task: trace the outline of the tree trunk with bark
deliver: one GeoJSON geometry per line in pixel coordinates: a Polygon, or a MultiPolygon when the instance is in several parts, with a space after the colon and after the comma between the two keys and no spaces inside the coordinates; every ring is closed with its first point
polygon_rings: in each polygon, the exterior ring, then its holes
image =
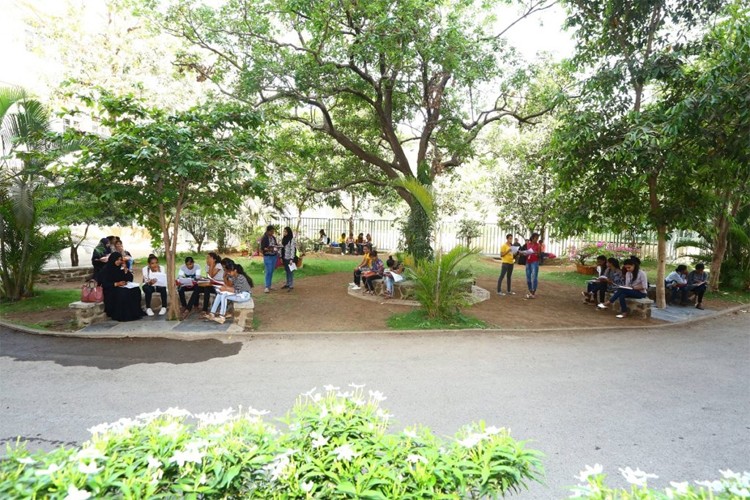
{"type": "Polygon", "coordinates": [[[657,260],[658,264],[657,271],[656,296],[656,307],[661,309],[666,308],[666,290],[665,286],[666,268],[666,249],[667,243],[666,239],[667,235],[667,226],[661,223],[657,228],[657,249],[657,260]]]}

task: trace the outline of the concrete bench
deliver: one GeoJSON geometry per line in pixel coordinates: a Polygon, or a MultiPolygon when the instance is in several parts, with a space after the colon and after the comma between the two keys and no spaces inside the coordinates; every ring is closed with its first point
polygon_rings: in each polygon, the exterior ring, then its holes
{"type": "MultiPolygon", "coordinates": [[[[626,298],[626,302],[628,309],[630,315],[644,319],[647,319],[651,317],[651,309],[654,302],[648,298],[626,298]]],[[[619,300],[613,304],[613,310],[618,313],[621,313],[619,300]]]]}
{"type": "MultiPolygon", "coordinates": [[[[400,282],[394,283],[394,298],[402,300],[415,300],[414,283],[412,280],[406,280],[400,282]]],[[[386,289],[384,280],[377,280],[375,286],[375,291],[376,295],[385,295],[386,289]]]]}
{"type": "Polygon", "coordinates": [[[342,247],[336,246],[327,246],[322,248],[322,252],[327,254],[331,254],[338,255],[342,254],[342,247]]]}
{"type": "Polygon", "coordinates": [[[228,330],[231,332],[247,332],[253,330],[254,306],[254,302],[251,296],[250,301],[242,302],[230,302],[233,308],[233,323],[228,330]]]}
{"type": "Polygon", "coordinates": [[[95,303],[77,301],[69,304],[69,308],[75,312],[75,319],[78,326],[81,327],[87,326],[93,323],[106,320],[105,308],[103,302],[95,303]]]}

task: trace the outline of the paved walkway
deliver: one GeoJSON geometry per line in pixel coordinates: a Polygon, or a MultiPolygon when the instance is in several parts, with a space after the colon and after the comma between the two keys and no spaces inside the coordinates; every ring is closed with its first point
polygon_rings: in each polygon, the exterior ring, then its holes
{"type": "Polygon", "coordinates": [[[669,305],[664,309],[659,309],[655,307],[652,307],[652,318],[664,321],[670,323],[685,322],[695,320],[695,319],[708,317],[717,314],[716,310],[703,309],[705,310],[696,309],[694,306],[687,306],[683,307],[679,306],[669,305]]]}
{"type": "Polygon", "coordinates": [[[222,325],[213,321],[207,321],[199,318],[198,314],[194,314],[185,321],[168,321],[165,316],[145,317],[138,321],[120,322],[109,320],[90,325],[77,332],[80,336],[97,337],[152,337],[156,336],[167,338],[201,338],[227,335],[233,320],[229,319],[222,325]]]}

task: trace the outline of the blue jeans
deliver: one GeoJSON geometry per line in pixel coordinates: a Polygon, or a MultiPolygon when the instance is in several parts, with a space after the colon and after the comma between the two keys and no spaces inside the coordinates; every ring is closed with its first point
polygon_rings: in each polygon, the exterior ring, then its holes
{"type": "Polygon", "coordinates": [[[618,299],[620,303],[620,309],[622,313],[628,312],[626,301],[627,298],[643,298],[647,297],[647,293],[635,290],[618,288],[614,293],[608,302],[613,303],[618,299]]]}
{"type": "Polygon", "coordinates": [[[530,293],[535,293],[537,289],[538,283],[538,279],[539,261],[534,261],[536,262],[526,264],[526,276],[528,289],[530,293]]]}
{"type": "Polygon", "coordinates": [[[277,263],[278,257],[277,255],[264,255],[265,279],[265,288],[271,288],[272,278],[277,263]]]}
{"type": "Polygon", "coordinates": [[[217,293],[217,296],[212,306],[211,313],[214,314],[218,311],[221,316],[225,316],[227,308],[228,301],[238,302],[247,302],[250,298],[250,293],[245,291],[238,294],[230,294],[225,292],[221,293],[217,293]]]}

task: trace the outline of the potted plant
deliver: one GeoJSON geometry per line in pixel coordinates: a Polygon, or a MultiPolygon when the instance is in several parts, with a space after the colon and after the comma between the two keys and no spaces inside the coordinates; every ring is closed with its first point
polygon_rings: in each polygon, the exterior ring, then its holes
{"type": "Polygon", "coordinates": [[[576,271],[581,274],[590,275],[596,275],[596,266],[586,264],[586,259],[596,256],[601,248],[595,243],[589,243],[579,246],[572,245],[568,248],[569,254],[571,260],[575,261],[576,271]]]}

